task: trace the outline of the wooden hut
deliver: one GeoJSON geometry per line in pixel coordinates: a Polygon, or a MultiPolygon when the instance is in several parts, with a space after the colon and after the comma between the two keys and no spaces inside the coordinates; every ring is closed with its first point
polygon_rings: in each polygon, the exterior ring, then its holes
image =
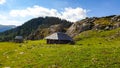
{"type": "Polygon", "coordinates": [[[23,43],[23,36],[16,36],[15,38],[15,42],[18,43],[23,43]]]}
{"type": "Polygon", "coordinates": [[[45,37],[46,41],[47,39],[47,44],[62,44],[73,43],[73,39],[69,36],[67,34],[60,32],[56,32],[58,33],[55,33],[49,36],[45,37]]]}

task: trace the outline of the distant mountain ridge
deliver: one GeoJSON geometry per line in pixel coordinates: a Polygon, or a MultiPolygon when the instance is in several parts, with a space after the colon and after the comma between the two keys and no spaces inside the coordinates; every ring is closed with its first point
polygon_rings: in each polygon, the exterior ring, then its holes
{"type": "Polygon", "coordinates": [[[17,27],[14,25],[0,25],[0,32],[4,32],[4,31],[17,27]]]}

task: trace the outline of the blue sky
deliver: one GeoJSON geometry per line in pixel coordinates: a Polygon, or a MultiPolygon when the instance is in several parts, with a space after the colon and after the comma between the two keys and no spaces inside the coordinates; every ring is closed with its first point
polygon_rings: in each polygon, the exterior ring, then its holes
{"type": "Polygon", "coordinates": [[[119,15],[120,13],[120,0],[0,0],[0,24],[7,25],[20,25],[24,23],[26,21],[32,18],[38,17],[41,16],[43,17],[48,16],[52,16],[59,17],[63,19],[69,20],[70,21],[74,21],[72,22],[83,19],[86,17],[91,17],[95,16],[97,17],[112,15],[119,15]]]}

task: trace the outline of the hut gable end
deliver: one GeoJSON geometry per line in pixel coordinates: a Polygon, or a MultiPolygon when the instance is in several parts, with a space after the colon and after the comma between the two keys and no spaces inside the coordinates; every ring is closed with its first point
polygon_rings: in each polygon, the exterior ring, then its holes
{"type": "Polygon", "coordinates": [[[18,43],[22,43],[23,41],[23,36],[16,36],[15,38],[15,42],[18,43]]]}

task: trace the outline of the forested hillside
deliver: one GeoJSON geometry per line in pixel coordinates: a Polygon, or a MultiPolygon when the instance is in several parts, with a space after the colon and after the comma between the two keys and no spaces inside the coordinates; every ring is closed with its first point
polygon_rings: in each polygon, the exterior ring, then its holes
{"type": "Polygon", "coordinates": [[[38,28],[40,29],[44,29],[50,27],[51,25],[62,24],[67,25],[67,27],[71,25],[72,23],[65,20],[60,19],[55,17],[48,17],[42,18],[44,17],[38,17],[40,18],[35,18],[30,20],[26,22],[22,25],[10,30],[0,33],[0,41],[9,41],[13,40],[15,36],[20,35],[24,37],[25,38],[26,38],[30,35],[32,34],[30,33],[34,33],[38,28]]]}

